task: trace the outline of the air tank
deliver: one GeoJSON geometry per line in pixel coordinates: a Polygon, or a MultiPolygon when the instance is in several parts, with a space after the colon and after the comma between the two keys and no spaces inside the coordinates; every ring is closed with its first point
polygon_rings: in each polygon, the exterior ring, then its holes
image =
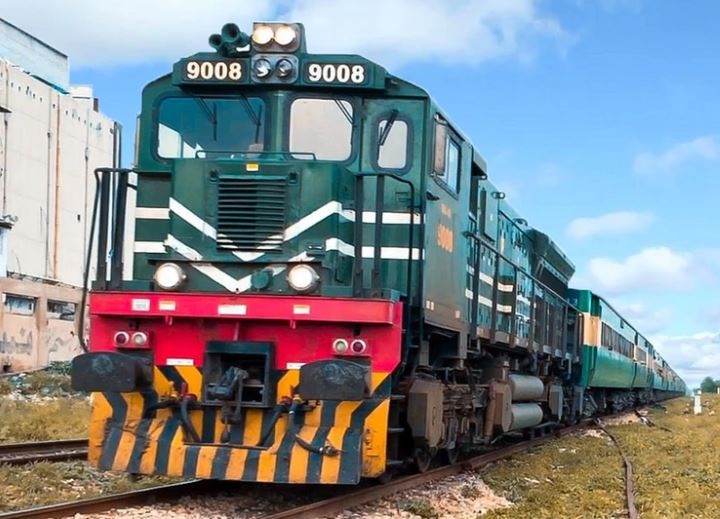
{"type": "Polygon", "coordinates": [[[511,390],[512,401],[524,401],[542,399],[544,392],[544,385],[541,379],[530,375],[510,374],[509,377],[509,382],[511,390]]]}
{"type": "Polygon", "coordinates": [[[512,418],[511,423],[510,430],[515,430],[533,427],[541,423],[543,419],[543,412],[540,405],[532,403],[520,403],[518,404],[512,404],[511,409],[512,418]]]}

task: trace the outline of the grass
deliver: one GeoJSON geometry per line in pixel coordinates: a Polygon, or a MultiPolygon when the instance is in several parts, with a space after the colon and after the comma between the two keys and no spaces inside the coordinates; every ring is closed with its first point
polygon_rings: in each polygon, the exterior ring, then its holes
{"type": "Polygon", "coordinates": [[[0,396],[7,395],[11,393],[13,388],[9,381],[6,377],[2,377],[1,379],[0,377],[0,396]]]}
{"type": "MultiPolygon", "coordinates": [[[[652,420],[671,429],[672,433],[637,423],[607,427],[616,436],[634,465],[636,506],[642,519],[692,518],[697,519],[715,519],[720,517],[720,457],[720,396],[705,395],[705,414],[697,417],[691,414],[691,399],[683,398],[667,403],[667,414],[662,410],[653,410],[650,415],[652,420]]],[[[599,518],[604,519],[626,517],[624,494],[623,466],[617,450],[606,437],[579,435],[560,439],[531,452],[497,464],[483,472],[483,478],[489,486],[516,504],[512,507],[488,512],[482,519],[526,519],[599,518]]]]}
{"type": "Polygon", "coordinates": [[[86,436],[90,412],[90,404],[87,399],[67,398],[54,399],[36,402],[19,400],[0,399],[0,443],[76,438],[86,436]]]}
{"type": "Polygon", "coordinates": [[[0,487],[2,491],[0,498],[0,512],[4,512],[38,506],[75,500],[103,494],[118,493],[175,481],[169,478],[153,477],[146,477],[134,482],[122,474],[97,471],[81,461],[72,462],[54,463],[43,462],[30,465],[18,466],[0,465],[0,487]]]}
{"type": "Polygon", "coordinates": [[[23,381],[24,390],[35,393],[41,393],[49,391],[51,395],[56,392],[69,393],[73,392],[70,381],[70,377],[66,375],[51,373],[44,371],[37,371],[27,374],[23,381]]]}

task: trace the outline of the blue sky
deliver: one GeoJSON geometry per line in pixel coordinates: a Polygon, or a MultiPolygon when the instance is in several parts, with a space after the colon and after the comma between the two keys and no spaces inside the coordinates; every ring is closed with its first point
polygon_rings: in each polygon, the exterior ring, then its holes
{"type": "Polygon", "coordinates": [[[149,5],[133,0],[116,5],[80,0],[70,5],[59,0],[10,0],[3,16],[71,55],[73,83],[93,85],[103,112],[124,124],[126,140],[131,142],[143,84],[168,71],[173,60],[206,48],[206,38],[228,20],[250,29],[252,19],[289,19],[306,23],[309,50],[320,52],[356,52],[377,60],[395,74],[427,88],[487,159],[490,176],[508,195],[508,200],[535,226],[549,233],[577,266],[576,285],[596,289],[653,339],[663,354],[693,385],[707,373],[720,379],[720,250],[713,209],[720,193],[720,70],[718,66],[720,4],[711,0],[652,2],[648,0],[488,0],[444,2],[437,0],[370,0],[360,3],[345,0],[249,1],[210,0],[201,3],[158,0],[149,5]],[[39,20],[38,8],[49,14],[39,20]]]}

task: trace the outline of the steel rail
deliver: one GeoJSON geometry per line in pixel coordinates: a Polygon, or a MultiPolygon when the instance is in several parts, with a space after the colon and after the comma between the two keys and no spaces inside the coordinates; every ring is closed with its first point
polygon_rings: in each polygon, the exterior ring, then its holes
{"type": "MultiPolygon", "coordinates": [[[[306,519],[335,514],[379,499],[466,471],[475,470],[490,464],[550,442],[554,439],[574,433],[594,424],[592,419],[588,419],[552,432],[544,436],[497,448],[491,451],[454,464],[440,467],[421,473],[399,478],[384,484],[379,484],[355,491],[343,492],[335,497],[263,516],[257,519],[306,519]]],[[[96,497],[16,511],[0,513],[0,519],[42,519],[67,517],[77,514],[102,513],[117,508],[126,508],[170,501],[192,493],[207,493],[217,489],[218,484],[227,483],[210,480],[192,480],[183,482],[117,494],[96,497]]]]}
{"type": "Polygon", "coordinates": [[[623,461],[625,469],[625,489],[627,510],[629,519],[638,519],[638,513],[635,505],[634,486],[633,466],[630,460],[626,455],[623,450],[620,442],[615,435],[609,432],[603,424],[599,420],[595,420],[595,425],[607,435],[615,445],[623,461]]]}
{"type": "Polygon", "coordinates": [[[140,506],[177,499],[191,492],[196,492],[207,487],[209,480],[192,480],[172,484],[115,494],[88,498],[75,501],[37,507],[22,510],[0,513],[0,519],[43,519],[69,517],[80,514],[104,513],[116,508],[128,508],[134,506],[140,506]]]}
{"type": "Polygon", "coordinates": [[[481,468],[490,464],[523,452],[546,443],[555,438],[568,435],[593,424],[590,420],[586,420],[538,438],[527,440],[494,450],[454,464],[440,467],[422,473],[404,477],[387,483],[344,494],[331,498],[284,511],[263,516],[258,519],[310,519],[339,513],[348,509],[381,499],[393,494],[414,488],[436,480],[445,478],[460,473],[481,468]]]}
{"type": "Polygon", "coordinates": [[[81,438],[79,439],[73,439],[18,443],[4,444],[0,444],[0,464],[5,464],[16,465],[42,461],[62,461],[87,458],[88,449],[88,438],[81,438]]]}

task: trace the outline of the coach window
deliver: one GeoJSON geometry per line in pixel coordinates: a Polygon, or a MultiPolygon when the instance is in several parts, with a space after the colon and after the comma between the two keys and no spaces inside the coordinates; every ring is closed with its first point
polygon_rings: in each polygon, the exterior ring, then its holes
{"type": "Polygon", "coordinates": [[[289,149],[294,158],[342,161],[349,159],[352,152],[353,120],[353,106],[349,101],[337,99],[305,98],[299,98],[292,102],[290,110],[289,139],[289,149]]]}
{"type": "Polygon", "coordinates": [[[388,117],[384,118],[379,122],[377,130],[377,139],[378,149],[377,164],[379,168],[384,169],[401,170],[405,169],[408,163],[409,133],[408,125],[406,121],[399,118],[395,109],[388,117]]]}

